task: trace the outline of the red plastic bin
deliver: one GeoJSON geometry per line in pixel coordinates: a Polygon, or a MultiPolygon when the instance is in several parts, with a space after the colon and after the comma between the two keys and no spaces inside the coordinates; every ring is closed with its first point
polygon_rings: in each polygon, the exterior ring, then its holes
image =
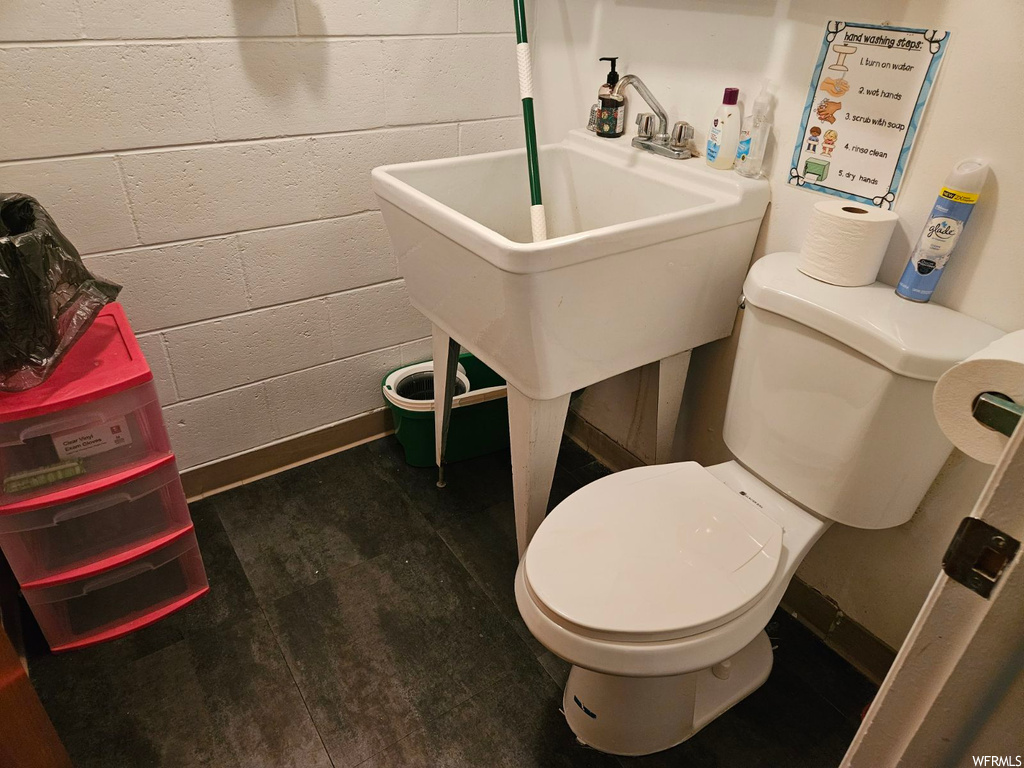
{"type": "Polygon", "coordinates": [[[173,456],[168,455],[135,469],[0,508],[0,545],[21,585],[28,589],[86,577],[110,568],[112,563],[126,562],[152,548],[154,544],[191,527],[190,515],[173,456]]]}
{"type": "Polygon", "coordinates": [[[109,304],[45,383],[20,393],[0,394],[0,505],[6,505],[71,486],[170,454],[171,450],[151,372],[119,304],[109,304]]]}
{"type": "Polygon", "coordinates": [[[36,589],[23,589],[23,593],[52,651],[58,652],[71,650],[118,638],[152,623],[189,604],[205,594],[209,589],[194,530],[188,528],[160,548],[103,573],[88,578],[36,589]]]}

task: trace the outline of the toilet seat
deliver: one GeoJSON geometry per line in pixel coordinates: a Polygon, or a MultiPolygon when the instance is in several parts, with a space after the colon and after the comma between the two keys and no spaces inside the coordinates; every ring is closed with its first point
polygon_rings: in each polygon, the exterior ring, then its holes
{"type": "Polygon", "coordinates": [[[765,593],[779,569],[784,529],[749,498],[735,492],[697,463],[688,462],[634,469],[610,475],[579,490],[552,511],[533,537],[523,562],[524,582],[539,608],[554,621],[573,632],[594,638],[622,642],[651,642],[689,637],[723,625],[746,611],[765,593]]]}

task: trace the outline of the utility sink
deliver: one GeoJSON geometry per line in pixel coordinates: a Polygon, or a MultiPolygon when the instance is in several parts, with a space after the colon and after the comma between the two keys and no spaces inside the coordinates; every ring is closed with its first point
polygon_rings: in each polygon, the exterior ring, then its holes
{"type": "Polygon", "coordinates": [[[525,149],[385,166],[373,170],[373,184],[413,305],[530,398],[546,400],[728,335],[734,323],[738,297],[769,196],[768,183],[708,168],[703,159],[669,160],[631,148],[628,139],[601,139],[585,131],[573,131],[562,143],[540,147],[540,166],[549,240],[531,243],[530,206],[525,149]]]}
{"type": "MultiPolygon", "coordinates": [[[[692,348],[731,334],[738,298],[769,196],[768,183],[708,168],[703,159],[672,160],[634,149],[627,138],[611,140],[574,130],[561,143],[540,147],[540,166],[549,240],[531,243],[530,206],[525,149],[386,166],[373,170],[373,184],[413,305],[433,322],[434,360],[452,362],[460,343],[507,380],[517,535],[520,555],[544,516],[569,400],[569,393],[628,370],[659,361],[656,460],[668,459],[692,348]]],[[[437,460],[440,467],[445,423],[441,408],[436,409],[437,460]]],[[[444,402],[444,376],[435,376],[435,401],[444,402]]]]}

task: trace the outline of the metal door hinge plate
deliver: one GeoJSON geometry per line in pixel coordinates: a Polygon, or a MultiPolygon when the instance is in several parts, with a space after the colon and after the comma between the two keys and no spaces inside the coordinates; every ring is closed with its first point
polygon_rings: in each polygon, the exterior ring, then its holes
{"type": "Polygon", "coordinates": [[[944,572],[951,578],[983,597],[988,598],[1009,562],[1013,559],[1020,547],[1020,542],[978,518],[968,517],[962,521],[943,558],[942,565],[944,572]]]}

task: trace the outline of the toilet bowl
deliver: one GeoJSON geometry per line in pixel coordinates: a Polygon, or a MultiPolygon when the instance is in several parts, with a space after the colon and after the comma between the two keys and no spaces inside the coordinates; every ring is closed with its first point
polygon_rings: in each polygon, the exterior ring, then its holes
{"type": "Polygon", "coordinates": [[[626,470],[595,481],[555,507],[532,541],[515,577],[516,600],[526,625],[544,646],[573,665],[563,698],[563,711],[578,739],[600,750],[621,755],[639,755],[662,750],[682,742],[766,681],[772,665],[771,646],[764,631],[801,559],[831,523],[810,514],[733,462],[705,468],[692,462],[626,470]]]}
{"type": "Polygon", "coordinates": [[[762,684],[771,672],[772,650],[764,630],[802,559],[832,522],[870,529],[896,526],[909,519],[952,449],[930,412],[933,384],[945,370],[1002,335],[998,330],[943,307],[905,303],[885,284],[846,289],[799,274],[796,254],[773,254],[754,264],[744,285],[746,303],[726,412],[724,439],[737,460],[705,468],[693,462],[636,468],[607,476],[577,491],[556,507],[540,525],[518,567],[515,583],[516,602],[527,627],[546,648],[573,665],[562,697],[565,718],[579,740],[613,755],[643,755],[683,742],[762,684]]]}

